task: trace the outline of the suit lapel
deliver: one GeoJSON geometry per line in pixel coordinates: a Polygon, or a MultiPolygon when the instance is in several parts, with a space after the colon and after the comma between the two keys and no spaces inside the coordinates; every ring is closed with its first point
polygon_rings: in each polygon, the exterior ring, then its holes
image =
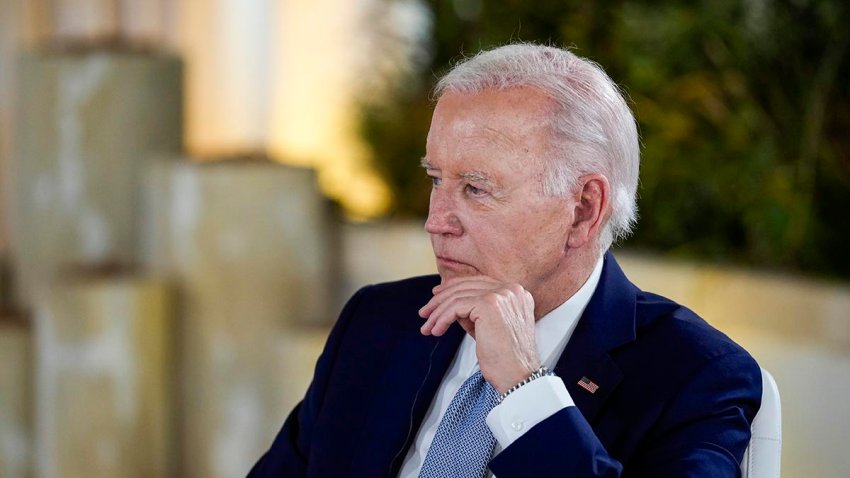
{"type": "Polygon", "coordinates": [[[611,350],[635,339],[635,305],[637,289],[628,281],[611,253],[607,252],[605,257],[605,261],[599,283],[563,353],[556,364],[555,372],[565,383],[567,389],[585,419],[591,422],[610,395],[622,379],[622,372],[609,354],[611,350]],[[579,382],[585,379],[586,387],[581,387],[579,382]]]}
{"type": "Polygon", "coordinates": [[[416,327],[405,328],[394,350],[389,356],[389,364],[381,378],[375,381],[376,389],[363,432],[358,442],[358,446],[349,476],[393,476],[398,473],[408,448],[414,439],[442,379],[448,369],[465,333],[459,325],[455,324],[441,337],[422,337],[417,326],[423,321],[417,316],[410,320],[415,320],[416,327]]]}

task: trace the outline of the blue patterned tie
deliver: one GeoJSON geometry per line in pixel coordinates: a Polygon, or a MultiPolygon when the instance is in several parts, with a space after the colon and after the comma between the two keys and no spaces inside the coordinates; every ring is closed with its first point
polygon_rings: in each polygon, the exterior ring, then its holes
{"type": "Polygon", "coordinates": [[[419,478],[482,478],[486,472],[488,463],[496,441],[485,421],[487,414],[498,402],[498,393],[483,377],[479,370],[464,382],[450,403],[440,423],[422,466],[419,478]]]}

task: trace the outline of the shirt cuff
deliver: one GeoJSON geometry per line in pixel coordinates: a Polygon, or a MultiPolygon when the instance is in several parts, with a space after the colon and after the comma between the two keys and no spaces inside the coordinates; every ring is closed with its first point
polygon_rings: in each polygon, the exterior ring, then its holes
{"type": "Polygon", "coordinates": [[[535,425],[567,407],[575,405],[562,380],[556,376],[545,376],[527,383],[506,397],[504,401],[492,409],[486,417],[486,421],[491,431],[502,449],[506,448],[535,425]]]}

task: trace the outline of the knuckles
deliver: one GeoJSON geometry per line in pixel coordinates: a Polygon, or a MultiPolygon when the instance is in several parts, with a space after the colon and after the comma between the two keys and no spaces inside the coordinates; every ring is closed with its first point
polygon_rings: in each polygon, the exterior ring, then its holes
{"type": "Polygon", "coordinates": [[[474,322],[480,318],[486,318],[494,313],[504,319],[508,316],[527,316],[533,322],[534,299],[530,292],[518,283],[497,283],[491,280],[492,288],[477,295],[476,299],[471,302],[460,294],[464,289],[453,287],[462,281],[454,279],[444,284],[435,292],[435,296],[424,308],[429,321],[438,329],[446,323],[450,323],[458,319],[467,318],[474,322]],[[471,314],[472,310],[463,310],[470,307],[475,310],[474,303],[481,305],[485,309],[471,314]],[[486,308],[492,312],[485,312],[486,308]]]}
{"type": "Polygon", "coordinates": [[[515,283],[507,285],[507,290],[515,296],[519,298],[524,297],[524,296],[527,291],[520,285],[515,283]]]}
{"type": "Polygon", "coordinates": [[[501,303],[503,299],[503,295],[498,291],[493,291],[495,292],[490,292],[484,295],[482,299],[485,303],[491,306],[497,306],[501,303]]]}
{"type": "Polygon", "coordinates": [[[487,305],[497,307],[508,305],[512,303],[518,303],[526,306],[533,305],[533,298],[530,292],[524,288],[519,284],[513,283],[511,284],[505,284],[480,296],[480,300],[487,305]]]}

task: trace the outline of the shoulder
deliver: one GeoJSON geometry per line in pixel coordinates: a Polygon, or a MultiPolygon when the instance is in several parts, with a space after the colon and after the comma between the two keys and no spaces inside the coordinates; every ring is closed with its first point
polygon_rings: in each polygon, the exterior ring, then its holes
{"type": "MultiPolygon", "coordinates": [[[[656,294],[639,291],[636,298],[635,313],[636,340],[615,353],[631,387],[636,387],[645,390],[646,407],[653,404],[687,402],[684,406],[707,409],[734,396],[746,416],[751,420],[757,409],[761,393],[761,374],[759,365],[745,349],[688,308],[656,294]]],[[[684,416],[677,407],[671,407],[666,411],[676,416],[684,416]]]]}
{"type": "MultiPolygon", "coordinates": [[[[327,369],[321,374],[325,376],[342,371],[351,375],[365,374],[379,370],[387,364],[389,355],[402,341],[418,339],[422,335],[418,332],[423,322],[417,311],[431,298],[431,289],[439,283],[439,275],[417,277],[391,282],[368,285],[355,292],[345,305],[330,334],[323,353],[323,359],[327,369]]],[[[318,368],[316,374],[320,375],[318,368]]]]}
{"type": "Polygon", "coordinates": [[[714,327],[692,310],[660,295],[639,290],[636,298],[635,311],[636,335],[643,348],[657,348],[664,351],[664,355],[679,362],[697,364],[727,355],[738,357],[743,361],[755,363],[749,353],[725,334],[714,327]]]}
{"type": "Polygon", "coordinates": [[[738,357],[754,366],[755,362],[745,350],[690,309],[663,296],[642,290],[629,280],[613,256],[608,253],[599,286],[587,308],[594,321],[598,321],[592,328],[597,341],[604,341],[598,337],[615,335],[616,339],[609,339],[610,343],[621,344],[613,353],[624,358],[621,364],[628,368],[632,362],[664,369],[669,373],[671,378],[679,373],[689,373],[706,362],[722,356],[738,357]]]}

